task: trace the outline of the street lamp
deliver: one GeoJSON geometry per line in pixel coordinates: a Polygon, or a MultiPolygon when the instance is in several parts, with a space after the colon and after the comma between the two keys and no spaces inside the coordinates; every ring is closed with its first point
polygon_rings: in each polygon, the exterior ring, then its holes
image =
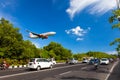
{"type": "Polygon", "coordinates": [[[120,0],[116,0],[118,10],[119,8],[120,10],[120,0]]]}

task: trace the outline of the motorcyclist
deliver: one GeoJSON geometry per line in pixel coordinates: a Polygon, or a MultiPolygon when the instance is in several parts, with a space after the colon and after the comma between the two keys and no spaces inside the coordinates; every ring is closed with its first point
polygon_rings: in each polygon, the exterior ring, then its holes
{"type": "Polygon", "coordinates": [[[66,64],[68,64],[69,63],[69,59],[67,58],[66,60],[66,64]]]}
{"type": "Polygon", "coordinates": [[[98,69],[100,62],[100,60],[98,59],[94,59],[94,65],[95,69],[98,69]]]}
{"type": "Polygon", "coordinates": [[[3,68],[3,70],[8,69],[9,65],[6,61],[7,60],[3,60],[2,66],[3,68]]]}

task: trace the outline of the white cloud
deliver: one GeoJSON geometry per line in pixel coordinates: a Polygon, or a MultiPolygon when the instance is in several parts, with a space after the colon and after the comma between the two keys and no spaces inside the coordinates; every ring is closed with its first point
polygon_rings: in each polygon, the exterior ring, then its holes
{"type": "Polygon", "coordinates": [[[97,2],[96,2],[94,6],[90,9],[90,12],[91,14],[95,14],[100,13],[98,14],[103,14],[107,12],[108,12],[108,11],[113,9],[117,6],[115,1],[117,0],[110,0],[112,1],[108,0],[101,0],[97,2]]]}
{"type": "Polygon", "coordinates": [[[112,9],[116,8],[116,0],[70,0],[70,5],[68,9],[66,11],[70,16],[71,19],[77,14],[75,13],[79,13],[83,10],[87,8],[89,12],[89,13],[94,14],[103,14],[112,9]]]}
{"type": "Polygon", "coordinates": [[[79,26],[76,27],[68,30],[66,30],[64,31],[68,34],[71,34],[77,37],[76,41],[77,40],[78,42],[78,40],[82,40],[84,39],[79,37],[83,37],[85,33],[86,34],[90,29],[90,27],[87,28],[89,29],[83,29],[79,26]]]}
{"type": "Polygon", "coordinates": [[[84,40],[84,38],[79,38],[79,37],[75,40],[78,41],[84,40]]]}

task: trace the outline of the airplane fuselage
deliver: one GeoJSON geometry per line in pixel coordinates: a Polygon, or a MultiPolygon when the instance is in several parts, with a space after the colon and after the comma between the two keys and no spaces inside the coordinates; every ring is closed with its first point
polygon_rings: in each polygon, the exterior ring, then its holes
{"type": "Polygon", "coordinates": [[[37,38],[47,39],[49,37],[47,36],[51,36],[57,33],[55,32],[48,32],[40,34],[38,34],[30,32],[29,34],[30,36],[29,37],[34,39],[37,38]]]}

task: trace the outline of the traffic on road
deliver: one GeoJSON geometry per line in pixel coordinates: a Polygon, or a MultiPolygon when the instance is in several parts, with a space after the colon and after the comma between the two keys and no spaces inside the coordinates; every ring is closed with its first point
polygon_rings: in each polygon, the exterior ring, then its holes
{"type": "MultiPolygon", "coordinates": [[[[71,80],[77,80],[75,79],[80,80],[109,80],[109,76],[110,78],[111,76],[112,71],[117,64],[118,66],[119,61],[109,62],[109,64],[106,64],[106,61],[105,64],[101,64],[101,61],[98,66],[100,66],[96,69],[95,70],[95,65],[93,64],[89,64],[91,63],[90,61],[85,63],[81,62],[78,61],[78,62],[74,64],[58,63],[57,63],[53,65],[49,60],[42,58],[34,58],[28,63],[28,67],[22,68],[16,68],[12,69],[0,70],[0,80],[66,80],[64,79],[71,80]],[[48,64],[48,66],[44,67],[42,65],[46,65],[44,64],[48,64]],[[31,68],[35,68],[33,69],[31,71],[31,68]],[[40,63],[41,65],[39,65],[40,63]],[[45,63],[46,62],[48,63],[45,63]],[[39,69],[38,67],[39,66],[39,69]]],[[[94,61],[93,63],[95,63],[95,61],[96,60],[91,60],[94,61]]]]}

